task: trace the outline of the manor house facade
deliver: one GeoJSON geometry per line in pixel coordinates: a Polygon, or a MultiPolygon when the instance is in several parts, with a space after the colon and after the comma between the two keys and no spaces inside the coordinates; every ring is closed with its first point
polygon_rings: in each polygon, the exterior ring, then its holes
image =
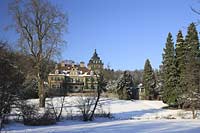
{"type": "Polygon", "coordinates": [[[62,61],[62,62],[57,64],[55,67],[54,71],[49,74],[48,77],[48,83],[50,88],[62,88],[66,89],[71,92],[77,92],[85,90],[89,90],[97,88],[97,76],[99,72],[103,69],[103,63],[99,56],[98,55],[95,48],[93,55],[86,66],[84,62],[80,62],[79,64],[75,64],[75,62],[71,61],[62,61]]]}

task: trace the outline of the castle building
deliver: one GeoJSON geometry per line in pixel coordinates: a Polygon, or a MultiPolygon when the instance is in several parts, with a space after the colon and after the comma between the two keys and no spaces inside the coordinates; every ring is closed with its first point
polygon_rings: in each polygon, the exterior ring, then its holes
{"type": "Polygon", "coordinates": [[[90,60],[89,59],[88,68],[89,70],[93,70],[95,73],[99,73],[103,68],[103,63],[99,56],[98,55],[96,51],[96,48],[94,52],[94,53],[90,60]]]}
{"type": "Polygon", "coordinates": [[[63,61],[55,66],[55,67],[54,71],[49,74],[48,77],[48,83],[50,88],[57,88],[55,89],[63,88],[70,92],[78,92],[86,90],[89,90],[97,88],[97,76],[99,72],[103,69],[103,64],[95,49],[94,53],[89,62],[87,66],[88,67],[86,67],[84,62],[80,62],[79,64],[75,64],[75,62],[67,60],[68,61],[63,61]]]}

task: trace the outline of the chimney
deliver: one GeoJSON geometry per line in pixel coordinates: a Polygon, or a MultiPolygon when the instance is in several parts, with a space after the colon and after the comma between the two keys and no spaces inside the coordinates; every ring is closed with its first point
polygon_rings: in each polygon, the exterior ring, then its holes
{"type": "Polygon", "coordinates": [[[72,63],[72,67],[75,67],[75,63],[72,63]]]}
{"type": "Polygon", "coordinates": [[[55,69],[58,69],[58,64],[56,62],[55,69]]]}
{"type": "Polygon", "coordinates": [[[85,67],[85,63],[84,62],[80,62],[80,67],[85,67]]]}
{"type": "Polygon", "coordinates": [[[63,60],[61,63],[61,67],[65,67],[65,62],[63,60]]]}

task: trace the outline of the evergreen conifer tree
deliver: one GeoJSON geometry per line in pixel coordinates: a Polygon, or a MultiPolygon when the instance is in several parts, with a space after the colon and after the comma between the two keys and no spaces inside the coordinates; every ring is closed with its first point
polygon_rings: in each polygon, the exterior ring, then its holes
{"type": "Polygon", "coordinates": [[[193,119],[194,117],[194,111],[196,107],[196,105],[200,103],[198,99],[199,99],[200,89],[200,63],[199,50],[199,46],[198,33],[196,29],[196,27],[194,23],[191,23],[188,29],[185,41],[188,47],[187,52],[186,64],[185,77],[186,77],[184,81],[186,84],[186,88],[183,92],[181,97],[181,101],[184,105],[185,106],[189,106],[192,108],[193,112],[193,119]]]}
{"type": "Polygon", "coordinates": [[[169,33],[167,38],[166,47],[164,48],[163,59],[163,101],[171,105],[173,105],[177,103],[178,94],[177,87],[177,74],[176,63],[175,54],[174,45],[171,33],[169,33]]]}
{"type": "MultiPolygon", "coordinates": [[[[191,23],[188,28],[187,34],[185,38],[185,40],[187,47],[188,52],[187,54],[191,56],[198,56],[199,52],[199,44],[198,33],[196,27],[194,23],[191,23]]],[[[189,62],[189,57],[188,60],[189,62]]]]}
{"type": "Polygon", "coordinates": [[[126,71],[125,71],[122,76],[119,80],[117,84],[117,93],[119,97],[119,99],[121,99],[128,100],[132,98],[133,96],[132,91],[133,93],[133,85],[134,87],[133,83],[133,79],[130,73],[126,71]]]}
{"type": "Polygon", "coordinates": [[[186,73],[185,75],[186,67],[186,60],[188,48],[188,45],[186,44],[182,34],[182,31],[179,31],[177,35],[176,44],[176,48],[175,50],[176,54],[176,58],[177,74],[177,90],[179,94],[178,99],[178,103],[181,104],[183,103],[180,101],[180,97],[182,94],[185,89],[186,91],[186,81],[185,83],[186,79],[185,80],[186,73]]]}
{"type": "Polygon", "coordinates": [[[149,100],[154,99],[155,99],[155,92],[156,82],[155,75],[150,63],[149,59],[147,59],[145,63],[143,77],[143,86],[145,90],[146,99],[151,99],[149,100]]]}
{"type": "Polygon", "coordinates": [[[176,46],[176,50],[175,48],[176,54],[176,62],[177,68],[179,73],[183,73],[185,70],[186,58],[186,54],[187,46],[185,42],[184,41],[183,34],[182,36],[182,31],[179,31],[177,35],[176,46]]]}

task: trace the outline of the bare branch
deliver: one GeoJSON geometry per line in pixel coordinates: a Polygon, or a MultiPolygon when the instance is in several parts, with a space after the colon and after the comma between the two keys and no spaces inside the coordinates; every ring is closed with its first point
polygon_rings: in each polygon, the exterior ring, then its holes
{"type": "MultiPolygon", "coordinates": [[[[64,14],[57,8],[49,2],[44,0],[31,0],[29,1],[23,0],[19,1],[15,1],[13,2],[11,8],[10,6],[10,11],[11,11],[14,19],[16,30],[20,35],[20,39],[19,37],[21,47],[28,53],[32,55],[35,58],[33,58],[36,65],[35,67],[37,72],[39,85],[39,95],[41,95],[41,97],[44,97],[44,87],[43,83],[45,75],[44,72],[51,58],[56,54],[59,49],[59,47],[63,45],[64,40],[63,42],[62,36],[67,24],[65,14],[64,14]],[[47,64],[43,63],[43,61],[47,62],[47,64]]],[[[44,106],[44,102],[43,105],[41,106],[44,106]]]]}
{"type": "Polygon", "coordinates": [[[200,15],[200,11],[198,11],[192,7],[190,7],[192,11],[199,15],[200,15]]]}

